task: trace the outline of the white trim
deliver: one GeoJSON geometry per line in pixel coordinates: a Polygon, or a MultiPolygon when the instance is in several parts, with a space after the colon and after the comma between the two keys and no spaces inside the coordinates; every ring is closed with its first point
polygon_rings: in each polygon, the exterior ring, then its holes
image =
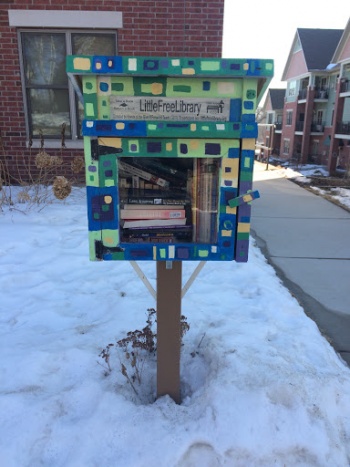
{"type": "Polygon", "coordinates": [[[59,28],[95,28],[114,29],[123,27],[122,12],[106,11],[82,11],[68,10],[64,11],[60,10],[23,10],[8,10],[9,24],[12,27],[36,27],[59,28]]]}
{"type": "MultiPolygon", "coordinates": [[[[41,28],[18,28],[17,30],[19,49],[22,90],[24,101],[25,120],[27,139],[27,145],[29,148],[30,120],[26,82],[24,70],[22,43],[22,35],[30,32],[48,34],[57,33],[65,37],[66,51],[68,55],[72,54],[72,34],[89,34],[94,36],[105,35],[113,36],[114,40],[114,54],[117,54],[117,31],[109,29],[87,29],[83,28],[75,29],[68,29],[64,30],[56,28],[45,29],[41,28]]],[[[74,85],[72,79],[68,80],[67,90],[69,98],[69,107],[71,130],[71,135],[66,135],[65,143],[67,148],[72,149],[83,149],[83,141],[79,137],[78,132],[77,109],[75,102],[75,98],[78,91],[73,89],[74,85]]],[[[57,139],[45,138],[45,147],[50,148],[56,148],[60,149],[63,145],[59,137],[57,139]]],[[[40,148],[40,140],[33,136],[32,137],[33,148],[40,148]]]]}
{"type": "MultiPolygon", "coordinates": [[[[65,149],[80,150],[84,150],[84,143],[82,139],[72,139],[67,136],[65,140],[65,149]]],[[[51,139],[45,138],[44,134],[44,149],[62,149],[62,141],[58,139],[51,139]]],[[[34,138],[31,141],[32,144],[31,148],[35,150],[41,148],[40,139],[32,137],[34,138]]],[[[27,148],[29,148],[29,140],[27,140],[26,143],[27,148]]]]}

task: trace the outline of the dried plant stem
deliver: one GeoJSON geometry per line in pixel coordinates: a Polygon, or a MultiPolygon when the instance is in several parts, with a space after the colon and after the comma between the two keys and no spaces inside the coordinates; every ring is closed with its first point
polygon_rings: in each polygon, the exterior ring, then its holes
{"type": "Polygon", "coordinates": [[[40,149],[36,157],[32,153],[33,140],[30,136],[29,142],[29,157],[25,157],[21,155],[12,156],[11,166],[5,150],[3,139],[0,132],[0,209],[7,205],[14,209],[15,201],[21,204],[24,209],[17,209],[21,211],[31,209],[34,205],[37,209],[40,204],[40,211],[53,201],[52,193],[57,199],[64,200],[71,192],[72,184],[76,182],[76,174],[83,172],[84,166],[84,158],[81,156],[77,156],[72,160],[64,161],[63,151],[66,147],[65,142],[66,123],[61,125],[61,142],[60,155],[50,155],[44,150],[45,142],[43,131],[39,130],[40,142],[40,149]],[[22,188],[19,190],[14,190],[14,186],[22,188]],[[16,193],[17,200],[13,199],[14,193],[16,193]],[[60,170],[65,176],[59,174],[60,170]]]}
{"type": "Polygon", "coordinates": [[[124,364],[122,362],[121,364],[121,371],[123,375],[127,380],[131,386],[137,396],[139,395],[132,381],[127,372],[127,370],[124,364]]]}
{"type": "MultiPolygon", "coordinates": [[[[136,388],[136,383],[141,386],[142,382],[142,376],[147,358],[151,354],[155,355],[157,348],[157,336],[154,328],[156,325],[156,310],[150,307],[147,312],[146,326],[141,330],[136,330],[132,332],[128,332],[126,337],[116,342],[116,346],[120,348],[124,354],[124,360],[118,352],[118,357],[120,364],[120,369],[122,374],[130,385],[137,396],[140,396],[136,388]]],[[[110,357],[110,352],[114,344],[109,344],[102,351],[99,356],[103,359],[111,372],[110,357]]],[[[181,338],[189,329],[186,316],[181,316],[181,338]]]]}

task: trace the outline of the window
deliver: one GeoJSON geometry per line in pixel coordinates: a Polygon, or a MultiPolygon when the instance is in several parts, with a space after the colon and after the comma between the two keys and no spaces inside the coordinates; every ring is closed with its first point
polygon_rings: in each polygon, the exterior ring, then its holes
{"type": "Polygon", "coordinates": [[[65,138],[74,140],[81,137],[81,123],[83,112],[82,106],[77,100],[73,89],[67,77],[65,59],[67,54],[88,55],[116,55],[116,34],[111,32],[69,31],[20,31],[20,41],[22,53],[23,87],[25,98],[26,119],[27,131],[30,138],[40,137],[41,132],[45,139],[50,138],[61,138],[62,125],[65,124],[65,138]]]}
{"type": "Polygon", "coordinates": [[[286,114],[286,125],[292,125],[292,123],[293,111],[287,111],[286,114]]]}
{"type": "Polygon", "coordinates": [[[327,77],[316,76],[315,79],[315,85],[316,89],[320,89],[321,90],[326,89],[327,85],[327,77]]]}
{"type": "Polygon", "coordinates": [[[268,113],[268,119],[267,123],[269,124],[273,124],[274,117],[274,113],[273,112],[269,112],[271,113],[268,113]]]}
{"type": "Polygon", "coordinates": [[[319,140],[313,140],[312,142],[311,151],[312,155],[318,155],[319,153],[319,140]]]}
{"type": "Polygon", "coordinates": [[[288,139],[284,139],[283,144],[283,152],[285,155],[289,155],[290,147],[290,140],[288,139]]]}
{"type": "Polygon", "coordinates": [[[296,95],[296,85],[297,85],[296,81],[292,81],[288,83],[288,96],[292,97],[296,95]]]}

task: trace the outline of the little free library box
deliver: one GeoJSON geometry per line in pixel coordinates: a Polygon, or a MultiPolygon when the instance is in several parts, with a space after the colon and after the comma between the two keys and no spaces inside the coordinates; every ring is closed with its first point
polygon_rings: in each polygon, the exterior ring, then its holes
{"type": "Polygon", "coordinates": [[[86,169],[90,256],[91,260],[230,261],[246,262],[248,258],[251,207],[250,202],[260,194],[251,190],[257,126],[255,119],[256,107],[273,76],[273,61],[259,59],[230,59],[106,56],[67,56],[67,72],[84,107],[84,119],[82,123],[86,169]]]}

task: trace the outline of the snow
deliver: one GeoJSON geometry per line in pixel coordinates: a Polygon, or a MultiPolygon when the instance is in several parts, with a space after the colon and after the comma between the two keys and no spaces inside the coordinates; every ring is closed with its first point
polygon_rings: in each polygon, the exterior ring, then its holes
{"type": "MultiPolygon", "coordinates": [[[[317,194],[326,198],[347,209],[350,209],[350,188],[338,187],[332,187],[322,188],[312,185],[312,176],[323,177],[328,177],[329,173],[325,167],[321,165],[312,164],[308,164],[296,166],[288,166],[284,167],[271,165],[270,163],[269,168],[265,173],[260,171],[258,176],[265,179],[286,178],[293,180],[299,184],[307,186],[317,194]]],[[[340,177],[339,181],[340,185],[342,180],[340,177]]]]}
{"type": "MultiPolygon", "coordinates": [[[[248,264],[208,262],[183,299],[182,310],[190,327],[183,339],[181,362],[182,403],[178,406],[167,396],[156,399],[156,361],[155,356],[139,353],[144,362],[137,396],[119,368],[126,355],[112,346],[109,374],[100,353],[107,345],[125,337],[127,332],[145,327],[148,308],[156,307],[154,300],[128,262],[89,262],[88,257],[87,226],[84,189],[75,188],[68,199],[28,210],[25,204],[0,211],[0,428],[0,465],[4,467],[219,467],[322,466],[343,467],[350,464],[350,371],[281,282],[252,239],[248,264]]],[[[155,262],[139,262],[140,266],[152,285],[156,287],[155,262]]],[[[198,264],[183,262],[183,280],[184,284],[198,264]]]]}

